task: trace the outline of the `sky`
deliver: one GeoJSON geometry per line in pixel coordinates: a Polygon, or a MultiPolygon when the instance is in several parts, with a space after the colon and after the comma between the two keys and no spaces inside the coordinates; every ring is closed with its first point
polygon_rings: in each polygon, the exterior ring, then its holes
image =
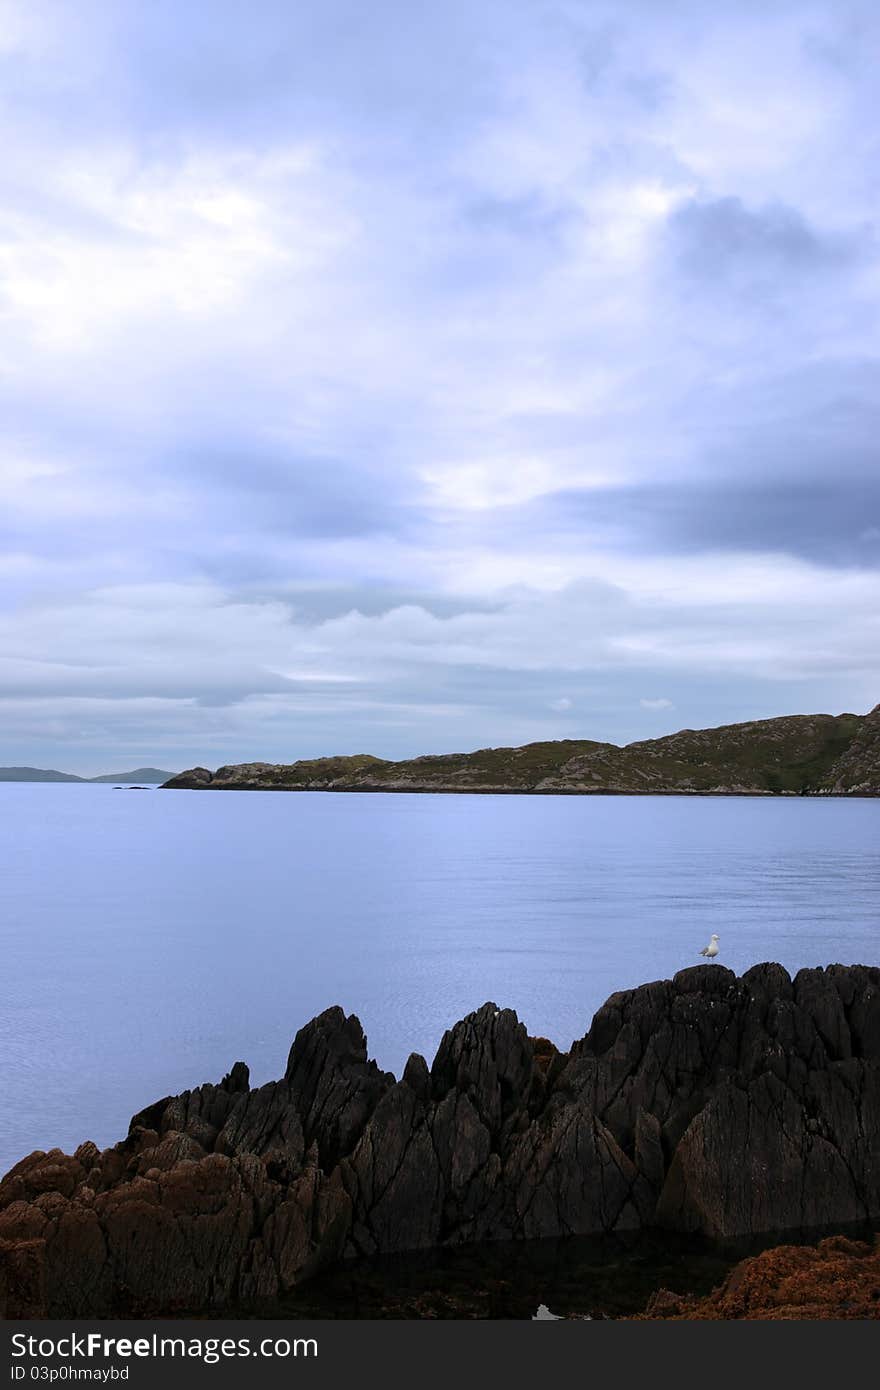
{"type": "Polygon", "coordinates": [[[95,774],[147,763],[169,769],[358,752],[396,757],[556,738],[634,739],[782,713],[865,711],[880,701],[880,404],[877,72],[880,10],[873,0],[626,0],[449,0],[430,6],[395,0],[0,0],[0,761],[95,774]]]}

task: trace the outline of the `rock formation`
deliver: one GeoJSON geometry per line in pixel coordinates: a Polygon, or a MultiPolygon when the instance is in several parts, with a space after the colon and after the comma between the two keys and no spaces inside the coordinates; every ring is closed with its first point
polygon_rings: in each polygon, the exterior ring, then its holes
{"type": "Polygon", "coordinates": [[[856,735],[830,769],[826,781],[833,794],[876,795],[880,784],[880,704],[863,719],[856,735]]]}
{"type": "Polygon", "coordinates": [[[862,966],[801,970],[793,980],[780,965],[763,963],[739,978],[720,965],[703,965],[610,998],[568,1055],[529,1035],[513,1012],[488,1003],[446,1032],[432,1066],[413,1054],[399,1081],[370,1062],[360,1023],[332,1007],[297,1033],[283,1079],[251,1090],[246,1066],[238,1062],[221,1082],[158,1101],[133,1117],[127,1139],[103,1152],[86,1142],[73,1154],[36,1152],[15,1166],[0,1184],[0,1302],[10,1317],[172,1313],[270,1303],[330,1261],[458,1243],[625,1231],[651,1225],[716,1237],[846,1225],[880,1217],[880,969],[862,966]]]}
{"type": "Polygon", "coordinates": [[[880,705],[869,714],[791,716],[675,734],[622,747],[585,740],[565,740],[458,754],[433,755],[393,762],[366,755],[305,760],[289,764],[250,763],[224,766],[214,772],[198,766],[167,781],[167,788],[412,792],[637,793],[787,795],[880,795],[880,705]]]}
{"type": "Polygon", "coordinates": [[[714,1292],[703,1298],[690,1298],[662,1288],[653,1296],[640,1320],[727,1320],[880,1319],[880,1236],[870,1243],[836,1235],[820,1241],[817,1246],[782,1245],[740,1262],[714,1292]]]}

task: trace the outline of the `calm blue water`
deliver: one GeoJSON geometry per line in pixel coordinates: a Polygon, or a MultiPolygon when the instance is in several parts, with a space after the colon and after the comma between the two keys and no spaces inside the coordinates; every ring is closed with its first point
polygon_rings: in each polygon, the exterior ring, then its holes
{"type": "Polygon", "coordinates": [[[256,1083],[282,1075],[293,1034],[312,1016],[334,1002],[359,1015],[379,1064],[398,1073],[411,1049],[432,1056],[445,1027],[488,999],[515,1008],[530,1029],[566,1046],[586,1031],[594,1011],[613,990],[664,977],[692,963],[712,930],[721,934],[721,961],[739,972],[766,958],[792,969],[836,961],[880,963],[880,800],[597,798],[117,791],[108,786],[0,784],[0,1075],[0,1173],[34,1147],[72,1147],[87,1137],[103,1146],[123,1136],[131,1113],[164,1094],[220,1077],[237,1058],[249,1062],[256,1083]]]}

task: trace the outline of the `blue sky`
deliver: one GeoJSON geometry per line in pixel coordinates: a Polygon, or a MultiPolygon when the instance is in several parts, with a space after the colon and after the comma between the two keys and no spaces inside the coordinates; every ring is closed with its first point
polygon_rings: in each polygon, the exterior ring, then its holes
{"type": "Polygon", "coordinates": [[[590,0],[272,3],[0,0],[0,419],[0,760],[92,773],[147,761],[168,767],[361,751],[393,756],[559,737],[633,739],[779,712],[866,710],[880,699],[880,525],[876,76],[880,12],[874,3],[594,3],[590,0]]]}

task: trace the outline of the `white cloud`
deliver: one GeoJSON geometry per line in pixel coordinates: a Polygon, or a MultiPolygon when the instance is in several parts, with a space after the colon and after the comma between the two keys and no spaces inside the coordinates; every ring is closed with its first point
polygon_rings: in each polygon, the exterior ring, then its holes
{"type": "MultiPolygon", "coordinates": [[[[306,740],[335,719],[343,745],[351,730],[397,710],[403,727],[415,717],[426,738],[436,738],[426,712],[444,709],[443,724],[459,726],[453,711],[471,706],[478,689],[487,712],[504,709],[524,681],[604,677],[701,679],[708,668],[732,680],[771,683],[834,679],[844,691],[880,690],[879,578],[866,576],[858,598],[850,575],[813,570],[810,619],[797,622],[785,597],[786,573],[780,564],[778,593],[769,586],[760,605],[753,594],[747,602],[659,601],[594,581],[580,582],[552,592],[521,588],[498,597],[494,607],[438,617],[414,601],[371,615],[353,609],[336,617],[306,621],[288,601],[240,597],[214,585],[169,583],[120,586],[30,604],[25,611],[0,613],[0,696],[20,719],[25,708],[39,711],[48,728],[64,728],[75,742],[93,724],[123,734],[133,715],[158,710],[168,737],[186,743],[204,719],[204,742],[252,738],[259,725],[287,724],[306,740]],[[438,701],[439,690],[459,684],[461,694],[438,701]]],[[[555,715],[575,707],[572,696],[554,696],[546,704],[555,715]]],[[[658,711],[674,708],[670,698],[641,698],[641,708],[658,711]]],[[[396,743],[385,736],[380,751],[393,752],[396,743]]],[[[590,721],[589,701],[581,704],[581,719],[590,721]]],[[[239,758],[253,756],[251,748],[238,747],[239,758]]],[[[6,737],[17,725],[10,716],[6,737]]]]}
{"type": "Polygon", "coordinates": [[[81,152],[74,165],[42,170],[43,189],[69,210],[68,220],[7,209],[0,224],[0,293],[23,331],[33,336],[40,348],[64,353],[98,349],[102,340],[143,319],[181,320],[182,326],[234,312],[249,314],[248,297],[267,275],[284,276],[290,295],[300,277],[313,276],[354,232],[327,195],[316,170],[317,154],[311,149],[282,151],[265,160],[231,151],[224,156],[194,156],[173,167],[143,165],[133,149],[118,148],[97,157],[81,152]]]}
{"type": "Polygon", "coordinates": [[[878,281],[871,162],[876,6],[773,7],[636,4],[611,16],[597,3],[527,7],[453,0],[440,20],[424,7],[381,5],[372,23],[339,45],[338,6],[263,6],[260,25],[234,5],[219,24],[208,7],[70,6],[0,2],[0,47],[15,65],[1,100],[11,139],[0,157],[0,400],[6,436],[0,450],[4,543],[0,646],[8,739],[90,740],[146,736],[246,755],[299,734],[343,747],[351,729],[414,730],[421,741],[542,734],[591,717],[586,678],[618,682],[607,707],[635,710],[640,689],[701,689],[718,679],[766,702],[781,682],[801,682],[807,704],[833,681],[843,704],[876,702],[878,574],[863,551],[826,555],[821,503],[787,544],[749,523],[749,498],[736,541],[672,543],[652,530],[671,482],[713,498],[731,478],[796,490],[809,471],[848,493],[870,544],[878,281]],[[761,208],[783,206],[776,229],[798,228],[804,243],[858,248],[787,278],[784,235],[776,235],[772,292],[753,294],[749,245],[734,244],[731,284],[682,271],[675,216],[689,207],[739,209],[738,217],[699,219],[688,247],[707,271],[699,233],[761,236],[761,208]],[[292,589],[355,591],[350,611],[308,620],[292,589]],[[616,488],[613,517],[602,512],[603,491],[616,488]],[[646,511],[637,484],[657,485],[646,511]]]}

